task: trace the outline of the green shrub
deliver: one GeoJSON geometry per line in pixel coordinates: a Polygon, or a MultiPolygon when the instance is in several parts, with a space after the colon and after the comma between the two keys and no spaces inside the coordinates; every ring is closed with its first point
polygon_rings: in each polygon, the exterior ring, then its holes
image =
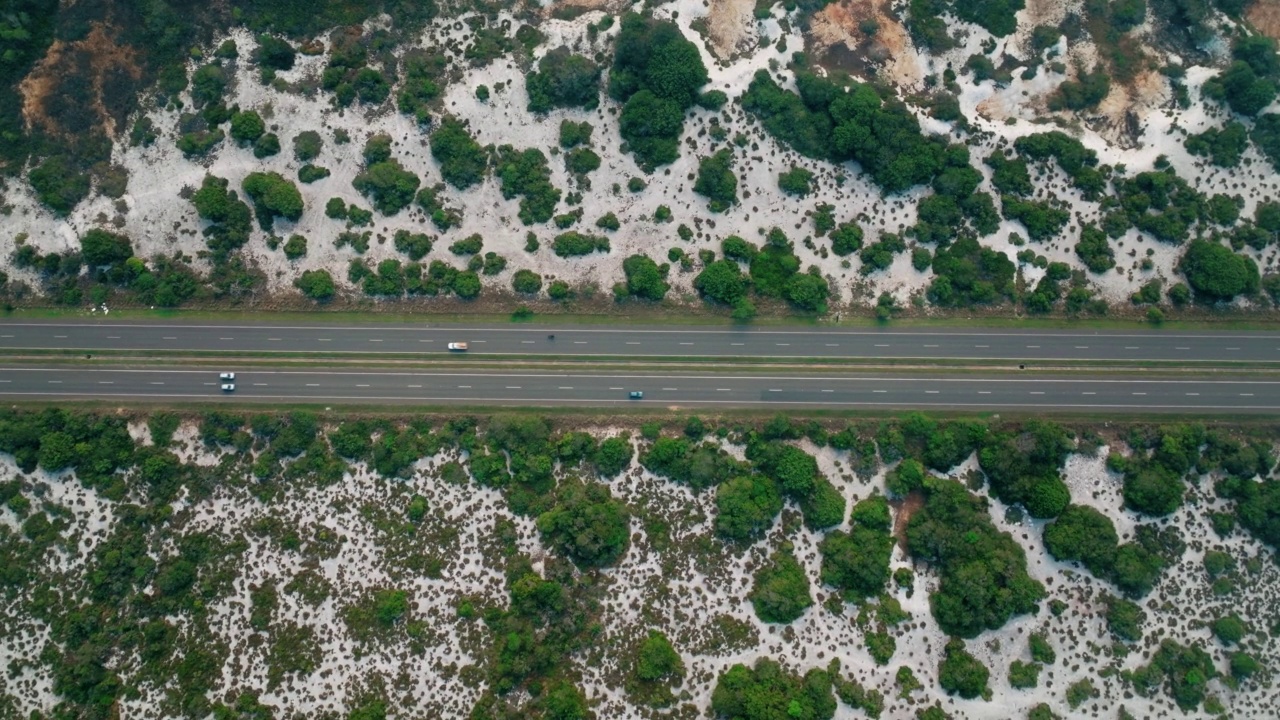
{"type": "Polygon", "coordinates": [[[298,173],[299,181],[305,184],[310,184],[330,176],[330,171],[326,168],[310,164],[305,164],[300,168],[298,173]]]}
{"type": "Polygon", "coordinates": [[[1145,614],[1138,605],[1126,599],[1106,596],[1102,599],[1105,607],[1104,615],[1109,632],[1119,640],[1131,642],[1136,642],[1142,638],[1141,626],[1145,618],[1145,614]]]}
{"type": "Polygon", "coordinates": [[[303,272],[301,276],[294,281],[294,285],[305,295],[311,299],[323,302],[332,298],[336,293],[335,285],[332,277],[327,270],[311,270],[303,272]]]}
{"type": "Polygon", "coordinates": [[[294,260],[307,256],[307,240],[303,235],[294,234],[289,237],[283,248],[284,253],[287,259],[294,260]]]}
{"type": "Polygon", "coordinates": [[[542,289],[542,277],[537,273],[528,269],[523,269],[515,272],[512,279],[513,289],[517,292],[523,294],[537,294],[542,289]]]}
{"type": "Polygon", "coordinates": [[[694,279],[694,288],[706,299],[726,305],[733,305],[746,296],[747,280],[743,275],[737,262],[730,260],[719,260],[708,264],[694,279]]]}
{"type": "Polygon", "coordinates": [[[614,291],[619,299],[633,297],[653,301],[661,301],[671,286],[665,279],[670,267],[665,264],[660,266],[647,256],[638,254],[627,257],[623,263],[623,269],[626,279],[625,285],[621,288],[624,292],[614,291]]]}
{"type": "Polygon", "coordinates": [[[1252,259],[1237,254],[1216,242],[1197,239],[1191,242],[1179,263],[1178,268],[1186,277],[1188,284],[1197,296],[1211,302],[1229,300],[1240,294],[1251,294],[1257,291],[1260,283],[1260,276],[1256,265],[1252,259]]]}
{"type": "Polygon", "coordinates": [[[310,130],[301,132],[293,138],[294,158],[303,163],[316,159],[320,154],[323,148],[323,140],[319,133],[315,131],[310,130]]]}
{"type": "Polygon", "coordinates": [[[766,70],[759,70],[742,98],[743,107],[760,119],[768,132],[808,157],[837,161],[856,160],[879,187],[888,193],[896,193],[929,181],[945,165],[944,140],[924,137],[915,115],[896,99],[883,100],[872,86],[853,82],[846,88],[822,77],[803,71],[795,73],[799,94],[784,91],[766,70]]]}
{"type": "Polygon", "coordinates": [[[423,233],[412,233],[405,229],[398,229],[394,236],[394,245],[397,251],[407,255],[411,260],[416,261],[421,259],[431,251],[433,244],[432,238],[423,233]]]}
{"type": "Polygon", "coordinates": [[[519,217],[524,225],[546,222],[551,219],[562,193],[549,182],[551,175],[545,155],[538,149],[528,149],[519,152],[507,144],[498,149],[498,161],[496,172],[500,179],[504,198],[509,199],[521,196],[519,217]]]}
{"type": "Polygon", "coordinates": [[[822,560],[821,578],[824,583],[838,589],[847,601],[854,602],[881,594],[890,576],[889,563],[895,542],[889,532],[887,503],[883,497],[873,496],[855,504],[850,530],[846,533],[838,530],[829,532],[819,544],[822,560]]]}
{"type": "Polygon", "coordinates": [[[480,253],[483,247],[483,238],[478,234],[472,234],[466,238],[456,241],[450,245],[449,249],[452,254],[460,256],[474,255],[480,253]]]}
{"type": "Polygon", "coordinates": [[[1042,666],[1036,662],[1026,663],[1016,659],[1011,665],[1009,671],[1009,683],[1015,689],[1024,689],[1035,688],[1038,684],[1038,679],[1042,666]]]}
{"type": "Polygon", "coordinates": [[[253,110],[234,113],[231,117],[230,135],[238,143],[242,145],[250,145],[259,139],[266,132],[265,123],[259,114],[253,110]]]}
{"type": "Polygon", "coordinates": [[[1024,551],[1007,533],[998,532],[991,523],[984,501],[971,494],[957,481],[927,477],[924,481],[925,505],[910,518],[906,533],[908,551],[912,557],[936,566],[940,577],[939,589],[929,598],[933,615],[944,632],[962,637],[974,637],[983,630],[1000,628],[1014,615],[1033,612],[1045,593],[1043,586],[1027,575],[1024,551]],[[975,585],[974,577],[982,577],[975,585]],[[984,559],[975,563],[974,558],[984,559]]]}
{"type": "Polygon", "coordinates": [[[562,148],[571,149],[580,145],[590,145],[593,126],[588,122],[574,122],[566,119],[561,121],[559,128],[559,141],[562,148]]]}

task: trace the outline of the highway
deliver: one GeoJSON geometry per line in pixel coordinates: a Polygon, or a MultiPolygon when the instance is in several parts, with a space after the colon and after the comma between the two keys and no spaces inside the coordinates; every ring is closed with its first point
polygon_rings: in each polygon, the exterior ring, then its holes
{"type": "Polygon", "coordinates": [[[960,360],[1029,363],[1056,361],[1164,362],[1189,365],[1224,363],[1280,363],[1280,333],[1128,331],[946,330],[745,327],[740,329],[686,327],[667,328],[584,326],[561,327],[508,325],[374,324],[365,327],[314,325],[230,324],[188,322],[115,322],[104,320],[77,322],[9,322],[0,324],[0,351],[40,350],[228,353],[422,354],[443,355],[449,342],[468,342],[470,355],[745,358],[758,359],[960,360]]]}
{"type": "Polygon", "coordinates": [[[1018,376],[1012,378],[863,374],[792,374],[605,372],[463,372],[253,369],[234,367],[171,370],[70,366],[60,368],[0,367],[0,398],[11,400],[99,399],[103,400],[181,402],[221,401],[451,405],[690,407],[786,407],[824,409],[883,408],[887,409],[1038,410],[1272,413],[1280,409],[1280,381],[1197,379],[1115,379],[1018,376]],[[221,391],[218,373],[229,369],[237,372],[234,392],[221,391]],[[629,391],[643,391],[643,400],[628,400],[629,391]]]}

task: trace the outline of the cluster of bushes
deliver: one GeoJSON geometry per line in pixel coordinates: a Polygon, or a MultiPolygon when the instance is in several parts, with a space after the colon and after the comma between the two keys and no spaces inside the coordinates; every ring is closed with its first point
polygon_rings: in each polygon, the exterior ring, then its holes
{"type": "Polygon", "coordinates": [[[604,237],[579,233],[574,230],[557,235],[552,242],[553,252],[558,256],[564,258],[582,256],[597,252],[610,252],[610,241],[604,237]]]}
{"type": "Polygon", "coordinates": [[[804,569],[789,550],[779,548],[768,561],[757,570],[753,578],[753,585],[748,597],[758,618],[765,623],[787,624],[800,617],[813,603],[808,577],[804,569]]]}
{"type": "Polygon", "coordinates": [[[273,229],[275,217],[279,216],[294,222],[300,219],[303,212],[303,201],[296,184],[273,171],[271,172],[254,172],[247,175],[241,184],[247,196],[254,202],[254,212],[262,229],[269,232],[273,229]]]}
{"type": "Polygon", "coordinates": [[[1131,672],[1125,671],[1122,675],[1128,680],[1139,695],[1149,697],[1162,688],[1184,712],[1195,710],[1205,699],[1208,683],[1219,675],[1211,657],[1197,645],[1184,646],[1172,640],[1163,640],[1149,664],[1131,672]]]}
{"type": "Polygon", "coordinates": [[[935,277],[925,292],[930,302],[943,307],[967,307],[998,302],[1003,298],[1012,299],[1014,295],[1016,268],[1006,255],[982,245],[974,237],[961,237],[957,241],[935,253],[932,262],[932,267],[935,277]]]}
{"type": "Polygon", "coordinates": [[[1053,422],[1032,421],[1019,428],[986,434],[979,452],[980,464],[990,483],[992,494],[1008,505],[1021,504],[1035,518],[1052,518],[1060,514],[1070,502],[1070,493],[1061,476],[1061,471],[1068,455],[1074,448],[1073,436],[1053,422]]]}
{"type": "Polygon", "coordinates": [[[470,300],[479,296],[482,288],[478,274],[474,269],[460,270],[438,260],[432,261],[426,270],[417,261],[403,264],[397,259],[387,259],[380,262],[374,271],[361,259],[352,259],[348,269],[348,281],[361,287],[366,295],[385,297],[398,297],[405,294],[433,296],[451,292],[461,299],[470,300]]]}
{"type": "Polygon", "coordinates": [[[1238,167],[1248,144],[1248,132],[1244,125],[1235,121],[1229,121],[1220,128],[1211,128],[1197,134],[1189,135],[1184,142],[1185,149],[1192,155],[1208,157],[1213,164],[1220,167],[1231,168],[1238,167]]]}
{"type": "MultiPolygon", "coordinates": [[[[1018,138],[1014,143],[1014,147],[1021,156],[1040,163],[1052,158],[1070,179],[1073,186],[1080,190],[1087,200],[1096,200],[1106,188],[1108,170],[1104,167],[1099,169],[1096,153],[1088,149],[1078,140],[1060,131],[1052,131],[1043,133],[1036,133],[1018,138]]],[[[1028,186],[1027,192],[1019,192],[1014,194],[1027,195],[1031,193],[1028,186]]],[[[1014,184],[1021,188],[1020,179],[1014,184]]]]}
{"type": "Polygon", "coordinates": [[[1006,533],[998,532],[992,523],[984,500],[968,492],[962,484],[953,480],[926,477],[921,484],[926,503],[909,520],[906,533],[908,551],[913,558],[935,566],[940,577],[939,588],[929,597],[932,614],[944,632],[966,638],[975,637],[984,630],[1001,628],[1012,616],[1034,612],[1045,593],[1044,586],[1026,574],[1026,557],[1020,545],[1006,533]]]}
{"type": "Polygon", "coordinates": [[[489,156],[468,132],[462,123],[452,118],[446,118],[430,136],[430,146],[432,155],[440,165],[441,174],[444,180],[459,190],[463,190],[482,181],[488,169],[489,156]]]}
{"type": "Polygon", "coordinates": [[[615,49],[613,66],[609,75],[609,94],[624,105],[620,117],[621,136],[642,167],[649,169],[673,162],[679,155],[678,140],[683,128],[684,114],[698,100],[698,91],[709,79],[696,45],[684,38],[677,24],[644,17],[630,12],[623,15],[615,49]]]}
{"type": "Polygon", "coordinates": [[[383,63],[386,72],[369,67],[370,51],[381,52],[391,49],[392,45],[386,31],[376,31],[369,35],[342,35],[335,41],[326,67],[321,76],[321,88],[334,93],[334,103],[339,107],[346,107],[358,100],[361,104],[380,105],[389,97],[394,77],[388,77],[393,63],[388,56],[383,63]]]}
{"type": "Polygon", "coordinates": [[[568,47],[562,46],[550,51],[540,59],[537,70],[526,75],[526,89],[529,97],[528,110],[537,113],[543,113],[558,107],[580,107],[593,110],[598,103],[601,69],[595,62],[584,56],[572,53],[568,47]]]}
{"type": "Polygon", "coordinates": [[[1206,97],[1223,102],[1234,112],[1246,116],[1255,116],[1272,103],[1277,95],[1277,83],[1280,79],[1280,60],[1277,56],[1276,41],[1261,34],[1241,34],[1232,43],[1232,63],[1228,68],[1206,81],[1203,88],[1206,97]]]}
{"type": "Polygon", "coordinates": [[[970,164],[968,149],[959,145],[947,146],[945,166],[933,180],[935,194],[922,199],[917,206],[918,222],[910,231],[921,242],[946,243],[964,230],[967,220],[977,235],[989,235],[998,228],[999,220],[989,193],[975,191],[983,178],[970,164]]]}
{"type": "Polygon", "coordinates": [[[403,168],[399,161],[391,158],[391,138],[386,135],[370,136],[364,150],[365,168],[352,180],[353,187],[368,199],[378,211],[387,216],[395,215],[413,202],[421,181],[416,174],[403,168]]]}
{"type": "Polygon", "coordinates": [[[1105,515],[1087,506],[1069,505],[1044,530],[1044,540],[1047,551],[1057,560],[1081,562],[1095,577],[1110,581],[1130,596],[1140,597],[1151,590],[1165,565],[1157,539],[1148,530],[1140,534],[1140,541],[1120,544],[1114,525],[1105,515]]]}
{"type": "Polygon", "coordinates": [[[495,172],[500,179],[504,198],[511,199],[520,195],[519,218],[524,225],[546,222],[551,219],[561,198],[561,191],[553,186],[550,181],[551,176],[546,157],[541,150],[532,148],[518,151],[509,145],[503,145],[498,150],[495,172]]]}
{"type": "Polygon", "coordinates": [[[397,108],[401,113],[414,117],[419,125],[428,125],[431,119],[430,110],[431,104],[441,96],[440,80],[448,64],[448,58],[438,52],[419,50],[414,49],[406,53],[402,61],[404,81],[397,97],[397,108]]]}
{"type": "Polygon", "coordinates": [[[808,720],[831,720],[837,709],[836,699],[832,692],[832,678],[826,671],[816,668],[810,670],[802,677],[788,673],[774,660],[762,656],[751,669],[741,664],[736,664],[718,678],[712,695],[711,710],[719,717],[746,720],[776,720],[782,718],[804,718],[808,720]]]}
{"type": "Polygon", "coordinates": [[[538,516],[537,527],[548,546],[559,551],[582,569],[603,567],[615,564],[628,549],[630,538],[629,516],[624,505],[613,499],[608,486],[595,482],[563,483],[557,490],[553,507],[538,516]]]}
{"type": "Polygon", "coordinates": [[[1097,66],[1092,71],[1086,72],[1079,67],[1076,80],[1064,80],[1059,86],[1055,94],[1050,97],[1048,104],[1050,110],[1082,110],[1095,107],[1110,93],[1111,79],[1103,67],[1097,66]]]}
{"type": "Polygon", "coordinates": [[[1165,171],[1144,172],[1114,183],[1116,195],[1105,199],[1101,207],[1104,211],[1111,210],[1103,218],[1103,228],[1113,237],[1118,237],[1131,226],[1149,234],[1161,241],[1176,244],[1185,243],[1193,226],[1206,217],[1208,208],[1204,197],[1175,174],[1171,168],[1165,171]]]}
{"type": "Polygon", "coordinates": [[[890,519],[887,502],[883,496],[873,496],[857,503],[853,506],[849,532],[835,530],[828,533],[818,545],[822,556],[821,577],[823,582],[839,590],[847,601],[856,602],[881,594],[890,576],[889,567],[894,541],[890,531],[890,519]]]}
{"type": "Polygon", "coordinates": [[[1106,233],[1094,225],[1090,224],[1081,226],[1080,238],[1075,247],[1075,251],[1090,272],[1097,274],[1105,272],[1115,266],[1115,255],[1106,233]]]}
{"type": "Polygon", "coordinates": [[[746,468],[713,443],[707,442],[698,443],[693,439],[682,437],[658,437],[640,457],[640,464],[654,474],[698,490],[714,487],[744,472],[746,468]]]}
{"type": "MultiPolygon", "coordinates": [[[[726,257],[748,260],[751,286],[760,297],[784,299],[797,309],[822,314],[826,312],[830,291],[829,284],[815,266],[801,274],[799,258],[794,254],[792,241],[776,226],[768,233],[766,246],[759,250],[740,238],[732,236],[724,241],[726,257]]],[[[731,269],[726,265],[717,265],[712,274],[700,282],[695,277],[695,285],[710,288],[716,295],[704,294],[714,300],[725,302],[734,297],[735,313],[742,309],[745,320],[755,313],[745,295],[737,295],[731,269]]]]}
{"type": "Polygon", "coordinates": [[[843,85],[807,72],[796,72],[798,94],[783,90],[765,70],[759,70],[742,98],[743,107],[759,118],[768,132],[806,156],[838,162],[856,160],[880,188],[892,194],[929,181],[946,166],[945,139],[923,135],[915,115],[892,95],[881,96],[873,86],[850,81],[843,85]]]}
{"type": "Polygon", "coordinates": [[[732,170],[733,156],[732,150],[725,148],[718,151],[711,156],[700,159],[697,177],[694,187],[695,192],[708,198],[710,211],[714,213],[724,212],[731,206],[737,203],[737,179],[732,170]]]}
{"type": "Polygon", "coordinates": [[[430,218],[434,226],[441,231],[460,226],[462,222],[462,211],[446,206],[441,198],[445,188],[443,184],[437,184],[430,187],[425,187],[418,192],[415,201],[430,218]]]}
{"type": "Polygon", "coordinates": [[[1054,237],[1060,233],[1070,219],[1070,213],[1065,209],[1050,201],[1026,200],[1004,195],[1001,199],[1002,211],[1004,218],[1021,222],[1026,229],[1030,239],[1034,241],[1043,241],[1054,237]]]}

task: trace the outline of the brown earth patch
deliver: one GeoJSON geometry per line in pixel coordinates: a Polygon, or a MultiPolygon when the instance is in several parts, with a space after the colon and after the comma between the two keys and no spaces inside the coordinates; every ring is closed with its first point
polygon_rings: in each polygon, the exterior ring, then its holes
{"type": "Polygon", "coordinates": [[[127,116],[128,103],[120,100],[132,97],[142,76],[137,50],[116,42],[115,31],[102,23],[96,21],[84,39],[68,43],[56,39],[18,88],[22,97],[24,122],[29,129],[39,128],[53,136],[73,137],[96,129],[114,137],[127,116]]]}
{"type": "Polygon", "coordinates": [[[1256,0],[1246,11],[1246,18],[1258,31],[1271,38],[1280,40],[1280,0],[1256,0]]]}
{"type": "Polygon", "coordinates": [[[890,12],[887,4],[876,0],[844,0],[828,5],[811,18],[809,37],[814,55],[843,70],[869,74],[884,74],[886,79],[900,86],[910,86],[919,82],[922,74],[906,29],[890,12]],[[862,24],[868,20],[875,21],[876,29],[871,35],[863,31],[862,24]]]}
{"type": "Polygon", "coordinates": [[[909,494],[900,501],[891,501],[891,505],[895,508],[896,512],[894,517],[893,534],[901,548],[906,552],[906,544],[905,531],[910,518],[925,505],[925,498],[922,492],[917,490],[909,494]]]}
{"type": "Polygon", "coordinates": [[[755,0],[711,0],[708,18],[709,48],[720,60],[727,60],[744,51],[749,50],[754,43],[755,35],[753,31],[755,23],[754,16],[755,0]]]}

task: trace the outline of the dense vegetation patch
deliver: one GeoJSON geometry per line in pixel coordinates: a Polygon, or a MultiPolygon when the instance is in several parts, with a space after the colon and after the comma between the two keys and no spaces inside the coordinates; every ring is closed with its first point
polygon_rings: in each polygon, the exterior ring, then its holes
{"type": "Polygon", "coordinates": [[[613,66],[609,75],[609,94],[624,105],[620,117],[620,133],[641,166],[650,169],[673,162],[679,155],[678,140],[683,128],[684,114],[696,101],[698,91],[709,79],[696,45],[685,39],[675,23],[646,18],[634,13],[625,13],[622,18],[615,49],[613,66]]]}
{"type": "Polygon", "coordinates": [[[765,70],[759,70],[742,98],[743,107],[756,116],[769,133],[806,156],[838,162],[856,160],[876,184],[888,193],[900,192],[915,185],[929,182],[945,165],[945,139],[923,136],[917,119],[905,105],[891,96],[883,97],[870,85],[849,81],[843,85],[801,70],[796,73],[798,94],[783,90],[765,70]]]}

